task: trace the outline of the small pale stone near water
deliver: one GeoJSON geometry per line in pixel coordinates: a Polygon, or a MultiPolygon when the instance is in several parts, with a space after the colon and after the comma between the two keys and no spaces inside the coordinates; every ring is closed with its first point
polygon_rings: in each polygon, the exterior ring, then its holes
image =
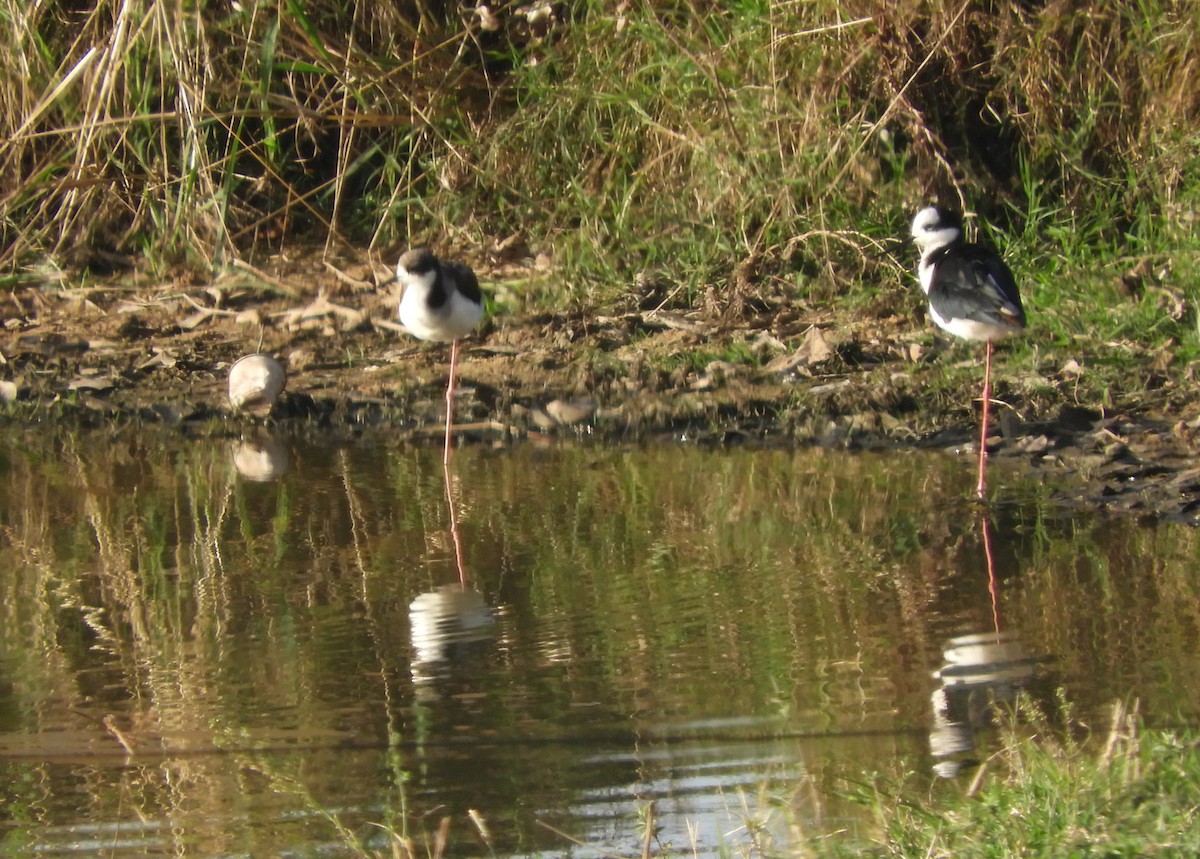
{"type": "Polygon", "coordinates": [[[229,399],[233,409],[261,417],[266,417],[286,386],[286,374],[281,364],[271,356],[260,354],[252,354],[239,359],[230,370],[229,383],[229,399]]]}

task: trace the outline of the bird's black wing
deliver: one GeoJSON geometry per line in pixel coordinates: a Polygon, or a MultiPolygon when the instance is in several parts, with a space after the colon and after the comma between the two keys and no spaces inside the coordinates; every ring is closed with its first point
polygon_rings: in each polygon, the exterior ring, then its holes
{"type": "Polygon", "coordinates": [[[1012,272],[999,256],[984,248],[974,245],[960,245],[936,263],[937,296],[931,295],[931,300],[937,299],[938,314],[948,319],[969,319],[1017,327],[1025,327],[1025,314],[1012,272]]]}
{"type": "Polygon", "coordinates": [[[443,275],[448,275],[452,278],[457,289],[464,297],[477,304],[482,303],[482,294],[476,275],[470,267],[463,263],[455,261],[442,262],[443,275]]]}

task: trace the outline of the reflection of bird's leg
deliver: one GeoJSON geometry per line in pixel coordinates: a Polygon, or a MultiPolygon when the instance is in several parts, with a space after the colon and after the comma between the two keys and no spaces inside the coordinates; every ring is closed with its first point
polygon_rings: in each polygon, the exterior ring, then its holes
{"type": "Polygon", "coordinates": [[[443,465],[451,535],[455,556],[456,565],[460,578],[461,585],[466,589],[468,582],[463,556],[461,536],[459,532],[457,510],[455,505],[452,478],[447,458],[443,465]]]}
{"type": "Polygon", "coordinates": [[[986,343],[985,374],[982,398],[982,411],[977,494],[980,499],[984,499],[986,488],[986,478],[987,442],[991,395],[990,374],[993,345],[992,340],[988,339],[986,343]]]}
{"type": "Polygon", "coordinates": [[[990,524],[986,512],[982,512],[980,520],[986,567],[988,578],[988,586],[991,602],[994,628],[999,639],[1000,633],[1000,623],[998,609],[998,585],[995,575],[995,569],[990,536],[990,524]]]}
{"type": "Polygon", "coordinates": [[[444,453],[444,464],[448,464],[451,456],[452,445],[451,440],[451,428],[453,416],[455,377],[458,358],[458,340],[452,340],[450,350],[450,358],[449,377],[446,395],[446,419],[444,453]]]}

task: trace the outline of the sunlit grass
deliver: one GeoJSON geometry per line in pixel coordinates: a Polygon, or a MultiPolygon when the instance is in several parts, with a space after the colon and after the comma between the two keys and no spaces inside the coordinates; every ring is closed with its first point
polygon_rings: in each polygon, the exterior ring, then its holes
{"type": "MultiPolygon", "coordinates": [[[[759,311],[784,309],[895,332],[924,321],[907,224],[915,208],[934,200],[976,213],[969,230],[999,248],[1016,273],[1030,312],[1030,331],[1008,349],[1009,371],[1101,408],[1160,383],[1160,373],[1187,374],[1200,352],[1196,281],[1200,251],[1200,63],[1197,3],[1011,5],[813,2],[558,4],[534,22],[534,4],[489,4],[494,21],[466,7],[436,8],[420,2],[353,12],[331,4],[238,3],[224,16],[180,15],[157,0],[77,10],[64,24],[50,8],[0,0],[0,16],[13,23],[14,48],[0,57],[0,180],[0,277],[6,288],[78,286],[131,264],[165,283],[181,268],[209,272],[240,258],[265,257],[303,245],[354,255],[386,256],[402,243],[430,243],[504,269],[513,282],[494,284],[501,312],[609,312],[643,304],[650,280],[672,310],[731,325],[761,325],[759,311]],[[1055,377],[1070,360],[1083,371],[1055,377]]],[[[762,359],[728,340],[649,360],[669,370],[719,355],[752,373],[762,359]]],[[[958,370],[940,361],[948,385],[960,384],[958,370]]]]}
{"type": "Polygon", "coordinates": [[[13,180],[0,208],[8,269],[47,254],[63,258],[70,243],[146,255],[154,265],[189,257],[203,266],[233,254],[279,247],[293,237],[438,240],[488,253],[501,244],[543,252],[554,261],[558,302],[610,300],[641,270],[661,270],[695,303],[715,284],[736,295],[746,287],[730,276],[743,264],[763,277],[802,274],[824,300],[847,300],[905,276],[907,216],[931,197],[982,212],[1017,259],[1051,275],[1083,264],[1168,256],[1191,231],[1168,228],[1196,217],[1197,74],[1194,3],[996,8],[900,4],[770,3],[575,4],[533,25],[520,4],[495,4],[495,29],[484,29],[478,16],[403,5],[355,15],[331,5],[240,4],[224,17],[174,15],[158,0],[143,0],[112,18],[102,7],[82,10],[63,28],[48,9],[11,3],[3,11],[16,36],[0,98],[0,173],[13,180]]]}
{"type": "Polygon", "coordinates": [[[866,788],[855,793],[861,801],[873,805],[881,827],[874,836],[854,838],[845,835],[812,840],[810,856],[947,857],[974,857],[1060,856],[1194,856],[1200,846],[1200,743],[1191,733],[1145,728],[1121,707],[1115,707],[1112,728],[1083,743],[1034,715],[1032,727],[1009,727],[1002,731],[1003,746],[973,779],[921,797],[903,786],[866,788]]]}
{"type": "Polygon", "coordinates": [[[265,250],[298,235],[336,242],[345,222],[361,232],[365,207],[370,206],[369,237],[397,199],[406,200],[434,154],[452,144],[467,104],[463,94],[487,91],[473,67],[450,68],[468,34],[423,32],[427,20],[390,6],[342,21],[342,10],[326,6],[238,4],[223,16],[181,14],[157,0],[143,0],[111,10],[103,6],[79,9],[65,24],[54,9],[9,3],[0,8],[0,16],[14,24],[15,45],[0,60],[7,83],[0,91],[0,124],[5,130],[0,169],[10,190],[0,201],[1,263],[11,270],[47,254],[74,267],[104,269],[116,257],[136,252],[145,264],[160,268],[184,261],[204,270],[252,249],[265,250]]]}

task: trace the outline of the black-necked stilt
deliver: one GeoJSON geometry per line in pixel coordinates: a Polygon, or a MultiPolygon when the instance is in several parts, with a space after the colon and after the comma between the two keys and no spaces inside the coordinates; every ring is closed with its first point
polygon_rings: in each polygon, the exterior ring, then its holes
{"type": "Polygon", "coordinates": [[[441,586],[436,590],[418,595],[410,604],[409,611],[411,641],[415,652],[411,667],[413,679],[422,684],[434,680],[456,656],[465,658],[465,651],[473,650],[496,635],[496,617],[483,594],[467,585],[457,583],[441,586]]]}
{"type": "Polygon", "coordinates": [[[985,493],[986,448],[991,390],[990,375],[993,342],[1019,332],[1025,327],[1025,315],[1012,272],[995,251],[964,241],[961,218],[956,214],[937,207],[929,207],[918,212],[912,223],[912,236],[921,253],[917,271],[920,284],[928,298],[930,315],[938,326],[957,337],[986,343],[985,376],[984,380],[977,494],[982,499],[985,493]]]}
{"type": "Polygon", "coordinates": [[[477,278],[469,267],[461,263],[440,261],[429,249],[412,249],[402,255],[397,266],[396,277],[403,285],[404,289],[399,308],[400,323],[413,335],[424,340],[450,342],[450,361],[446,400],[446,420],[444,462],[449,462],[451,450],[451,429],[456,368],[458,359],[458,341],[475,329],[483,314],[484,304],[477,278]]]}
{"type": "Polygon", "coordinates": [[[232,365],[229,375],[228,394],[231,405],[236,411],[242,411],[258,417],[266,417],[286,386],[286,374],[282,365],[274,358],[266,354],[256,353],[241,358],[232,365]]]}

